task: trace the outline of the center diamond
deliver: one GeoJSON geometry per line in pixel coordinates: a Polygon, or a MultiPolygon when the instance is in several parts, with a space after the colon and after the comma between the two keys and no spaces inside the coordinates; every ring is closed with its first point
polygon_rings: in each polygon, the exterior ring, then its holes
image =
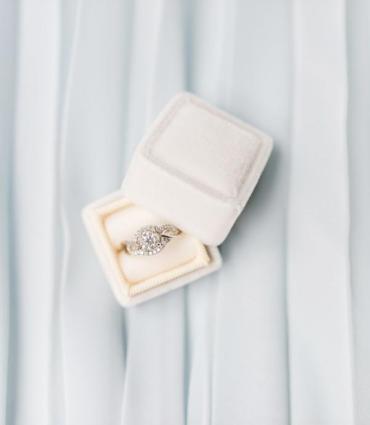
{"type": "Polygon", "coordinates": [[[144,226],[136,233],[135,237],[136,243],[139,249],[138,252],[141,255],[152,255],[157,253],[162,250],[169,240],[169,238],[161,235],[160,229],[156,226],[144,226]]]}

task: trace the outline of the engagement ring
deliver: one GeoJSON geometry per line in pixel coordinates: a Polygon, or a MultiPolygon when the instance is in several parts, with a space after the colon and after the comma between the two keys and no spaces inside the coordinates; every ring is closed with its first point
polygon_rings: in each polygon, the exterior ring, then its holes
{"type": "Polygon", "coordinates": [[[147,225],[140,228],[136,233],[133,241],[125,241],[122,245],[123,249],[130,255],[140,256],[142,255],[146,256],[158,254],[167,244],[173,237],[178,236],[182,232],[176,227],[169,224],[164,224],[162,225],[147,225]]]}

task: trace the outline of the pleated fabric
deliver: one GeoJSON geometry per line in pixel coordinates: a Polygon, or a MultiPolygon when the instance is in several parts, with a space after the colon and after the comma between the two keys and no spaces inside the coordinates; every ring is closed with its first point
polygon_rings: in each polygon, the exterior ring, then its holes
{"type": "Polygon", "coordinates": [[[11,257],[9,262],[10,270],[8,285],[9,301],[8,354],[8,402],[4,414],[6,423],[46,423],[49,414],[51,377],[53,373],[51,360],[53,324],[53,295],[56,288],[55,271],[55,248],[54,219],[55,205],[54,174],[56,153],[59,65],[58,67],[59,21],[58,5],[56,1],[51,1],[45,6],[43,16],[37,16],[38,12],[30,1],[18,6],[16,20],[13,24],[17,31],[14,53],[16,84],[14,95],[15,106],[13,119],[14,133],[8,143],[11,148],[12,162],[8,167],[11,178],[11,204],[7,210],[10,215],[9,226],[11,257]]]}
{"type": "Polygon", "coordinates": [[[367,48],[370,10],[366,1],[242,0],[49,0],[1,1],[0,186],[0,425],[253,425],[366,425],[370,419],[370,345],[369,224],[370,200],[368,103],[370,56],[367,48]],[[276,149],[251,199],[221,249],[225,264],[218,273],[141,305],[123,311],[115,301],[88,240],[80,216],[82,206],[119,188],[135,147],[153,118],[175,93],[185,88],[272,135],[276,149]]]}
{"type": "Polygon", "coordinates": [[[0,103],[0,194],[0,424],[6,423],[8,406],[12,401],[10,396],[13,378],[13,364],[11,360],[12,343],[10,339],[11,313],[11,304],[14,300],[10,288],[11,276],[14,270],[11,263],[13,246],[11,199],[12,186],[11,169],[12,145],[14,138],[15,76],[16,60],[15,56],[16,38],[16,24],[17,20],[15,4],[4,4],[0,16],[0,68],[1,72],[0,87],[1,98],[0,103]]]}
{"type": "Polygon", "coordinates": [[[349,425],[353,423],[352,322],[349,262],[349,224],[347,136],[346,123],[347,95],[345,5],[344,1],[308,2],[297,0],[294,4],[294,71],[291,164],[288,225],[287,286],[288,299],[291,409],[291,423],[296,424],[344,424],[349,425]]]}
{"type": "Polygon", "coordinates": [[[368,53],[367,44],[362,40],[368,40],[370,35],[370,3],[356,0],[350,3],[347,19],[348,27],[348,79],[349,87],[348,118],[348,134],[350,186],[350,211],[351,221],[350,244],[352,304],[353,308],[354,358],[355,424],[364,425],[370,422],[370,350],[369,326],[370,320],[370,264],[369,260],[370,242],[369,220],[370,212],[370,169],[368,161],[370,157],[370,122],[368,114],[370,106],[370,57],[368,53]]]}

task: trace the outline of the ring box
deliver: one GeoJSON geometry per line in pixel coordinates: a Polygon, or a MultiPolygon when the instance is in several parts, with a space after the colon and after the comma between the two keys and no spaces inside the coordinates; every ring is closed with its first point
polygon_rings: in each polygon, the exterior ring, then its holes
{"type": "Polygon", "coordinates": [[[134,305],[189,283],[218,269],[222,262],[217,246],[223,242],[250,196],[266,164],[272,149],[272,141],[270,137],[253,127],[210,105],[201,99],[189,93],[180,93],[171,100],[151,126],[136,150],[120,190],[85,207],[83,214],[85,224],[96,252],[117,299],[124,306],[134,305]],[[133,238],[136,231],[145,224],[173,224],[183,232],[171,240],[159,254],[151,256],[135,256],[127,254],[122,247],[122,243],[133,238]]]}

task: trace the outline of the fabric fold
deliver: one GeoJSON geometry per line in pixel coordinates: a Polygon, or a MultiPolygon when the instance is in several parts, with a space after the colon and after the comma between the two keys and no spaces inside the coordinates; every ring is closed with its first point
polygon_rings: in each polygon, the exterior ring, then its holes
{"type": "Polygon", "coordinates": [[[370,401],[369,397],[370,379],[370,334],[369,330],[370,318],[370,265],[369,261],[370,245],[370,227],[369,223],[370,209],[370,170],[369,166],[370,150],[370,122],[368,117],[370,108],[370,58],[368,46],[370,22],[370,2],[357,0],[348,2],[347,14],[348,30],[348,62],[349,84],[348,135],[350,181],[351,249],[350,255],[351,263],[351,285],[353,297],[354,358],[354,382],[356,425],[365,425],[370,423],[370,401]]]}
{"type": "Polygon", "coordinates": [[[14,398],[14,365],[12,361],[14,347],[13,328],[15,324],[15,315],[11,305],[15,300],[12,288],[15,254],[12,241],[14,236],[14,222],[12,218],[12,173],[15,115],[16,65],[17,41],[17,10],[13,1],[2,2],[2,12],[0,16],[0,66],[1,72],[0,91],[1,95],[0,104],[0,114],[1,118],[0,125],[0,424],[5,425],[12,413],[12,405],[14,398]]]}
{"type": "MultiPolygon", "coordinates": [[[[123,155],[122,141],[125,133],[123,120],[126,110],[128,64],[127,55],[129,28],[122,24],[122,18],[128,21],[131,14],[131,1],[81,2],[75,11],[79,16],[66,9],[65,30],[76,25],[70,52],[72,56],[64,89],[65,102],[63,111],[60,159],[60,207],[62,211],[63,235],[65,244],[60,293],[63,382],[65,399],[64,414],[66,424],[88,423],[93,424],[119,424],[121,419],[120,410],[124,376],[125,352],[125,330],[123,312],[116,302],[96,261],[82,223],[81,210],[87,203],[118,188],[121,179],[123,155]]],[[[66,41],[71,35],[67,30],[64,36],[66,41]]]]}
{"type": "Polygon", "coordinates": [[[225,261],[218,278],[219,284],[215,301],[212,382],[212,424],[265,424],[282,425],[287,423],[289,410],[289,392],[287,376],[287,343],[285,309],[285,234],[284,229],[287,174],[287,161],[285,153],[288,149],[289,76],[289,10],[285,2],[270,2],[234,1],[232,5],[225,3],[224,20],[220,30],[221,50],[218,68],[218,82],[213,95],[218,97],[218,104],[230,112],[263,129],[274,138],[274,150],[262,177],[253,195],[221,249],[225,261]],[[230,387],[238,390],[230,392],[230,387]]]}
{"type": "MultiPolygon", "coordinates": [[[[185,393],[186,337],[184,290],[177,290],[171,293],[128,310],[126,314],[127,336],[127,350],[126,375],[122,401],[122,424],[138,425],[145,423],[158,424],[169,423],[185,424],[185,393]]],[[[183,4],[181,0],[157,0],[150,2],[138,0],[134,5],[132,28],[131,51],[128,123],[124,154],[126,167],[137,144],[140,140],[150,122],[170,98],[185,87],[183,4]]]]}
{"type": "Polygon", "coordinates": [[[13,180],[12,189],[13,250],[12,295],[12,318],[11,341],[13,349],[11,355],[12,384],[7,418],[10,423],[34,422],[42,425],[48,423],[51,397],[49,386],[52,374],[52,350],[49,338],[52,332],[53,299],[56,288],[54,277],[56,244],[54,223],[55,211],[55,162],[57,131],[57,115],[59,71],[59,30],[60,26],[59,1],[51,1],[45,6],[42,14],[38,14],[37,2],[19,2],[17,28],[18,34],[16,86],[15,133],[13,148],[12,176],[13,180]]]}
{"type": "Polygon", "coordinates": [[[287,281],[289,318],[290,356],[291,425],[302,425],[353,424],[351,299],[349,273],[349,220],[346,121],[347,95],[345,1],[310,2],[295,0],[293,4],[294,73],[292,137],[288,233],[287,281]]]}

